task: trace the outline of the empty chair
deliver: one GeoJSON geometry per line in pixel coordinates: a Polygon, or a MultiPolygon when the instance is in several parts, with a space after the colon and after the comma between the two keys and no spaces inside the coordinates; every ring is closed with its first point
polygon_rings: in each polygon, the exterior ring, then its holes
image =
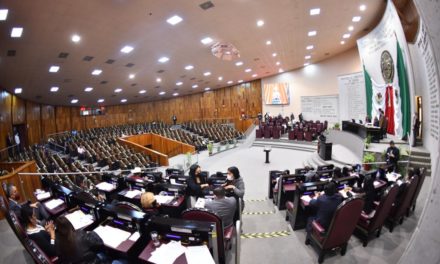
{"type": "Polygon", "coordinates": [[[290,140],[294,140],[295,138],[295,131],[294,130],[290,130],[288,133],[288,139],[290,140]]]}
{"type": "Polygon", "coordinates": [[[304,138],[306,141],[310,141],[311,142],[313,140],[312,133],[311,131],[307,131],[305,132],[304,133],[304,138]]]}
{"type": "Polygon", "coordinates": [[[302,140],[300,141],[304,140],[304,132],[302,130],[298,130],[296,133],[296,139],[298,140],[302,140]]]}
{"type": "Polygon", "coordinates": [[[398,190],[398,186],[394,184],[389,187],[384,193],[381,198],[379,203],[376,208],[373,216],[369,216],[362,211],[361,215],[357,224],[356,229],[363,238],[363,247],[367,246],[370,236],[376,232],[376,237],[379,237],[381,232],[382,227],[391,209],[392,205],[395,200],[398,190]]]}
{"type": "Polygon", "coordinates": [[[312,221],[312,232],[306,238],[305,244],[309,245],[311,242],[317,246],[319,250],[319,255],[318,262],[322,263],[324,259],[325,253],[335,248],[341,248],[341,256],[345,255],[347,247],[348,241],[351,236],[362,211],[364,203],[363,199],[359,198],[351,198],[346,200],[339,205],[336,210],[328,230],[326,230],[316,221],[312,221]]]}
{"type": "Polygon", "coordinates": [[[416,202],[422,186],[424,182],[426,176],[424,167],[420,171],[417,187],[413,196],[410,203],[410,206],[407,212],[407,215],[408,217],[410,212],[415,210],[416,202]]]}

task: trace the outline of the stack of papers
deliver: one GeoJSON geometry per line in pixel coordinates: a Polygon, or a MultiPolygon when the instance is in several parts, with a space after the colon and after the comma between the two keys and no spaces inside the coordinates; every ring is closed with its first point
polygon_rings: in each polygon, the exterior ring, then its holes
{"type": "Polygon", "coordinates": [[[215,263],[209,250],[207,246],[203,245],[204,246],[192,246],[187,248],[185,254],[187,261],[188,264],[196,264],[200,263],[209,264],[215,264],[215,263]]]}
{"type": "Polygon", "coordinates": [[[302,197],[301,195],[301,200],[307,203],[308,203],[313,199],[308,195],[303,195],[302,197]]]}
{"type": "Polygon", "coordinates": [[[140,237],[140,234],[137,230],[136,232],[132,234],[129,238],[129,240],[134,241],[132,242],[136,242],[140,237]]]}
{"type": "Polygon", "coordinates": [[[395,182],[399,177],[400,179],[400,174],[394,173],[388,173],[387,172],[386,177],[388,180],[389,181],[395,182]]]}
{"type": "Polygon", "coordinates": [[[105,245],[106,245],[113,248],[117,248],[120,244],[128,239],[131,235],[129,232],[116,228],[106,225],[107,226],[102,226],[100,225],[94,230],[103,241],[105,245]]]}
{"type": "Polygon", "coordinates": [[[135,190],[137,189],[133,190],[130,190],[126,192],[125,197],[132,199],[137,196],[142,194],[143,193],[139,190],[135,190]]]}
{"type": "Polygon", "coordinates": [[[93,217],[92,215],[87,214],[87,215],[82,212],[81,210],[78,210],[74,212],[66,215],[65,216],[70,222],[74,228],[76,230],[80,229],[84,227],[88,226],[94,222],[93,217]]]}
{"type": "Polygon", "coordinates": [[[39,200],[40,201],[51,197],[51,193],[49,192],[42,192],[36,195],[37,200],[39,200]]]}
{"type": "Polygon", "coordinates": [[[51,210],[63,204],[64,202],[63,200],[59,199],[53,199],[45,203],[45,206],[49,209],[51,210]]]}
{"type": "Polygon", "coordinates": [[[205,199],[203,198],[198,198],[198,200],[196,202],[194,207],[197,208],[204,208],[205,206],[205,199]]]}
{"type": "Polygon", "coordinates": [[[156,202],[160,204],[167,204],[171,202],[174,198],[174,196],[169,196],[159,195],[155,195],[156,202]]]}
{"type": "Polygon", "coordinates": [[[96,188],[98,188],[99,190],[106,191],[111,191],[115,189],[115,187],[111,184],[106,182],[102,182],[98,184],[97,183],[96,188]]]}
{"type": "MultiPolygon", "coordinates": [[[[182,246],[180,242],[178,241],[171,241],[167,244],[163,244],[153,252],[151,256],[148,260],[150,262],[158,264],[173,264],[176,259],[186,251],[186,247],[182,246]]],[[[196,262],[199,263],[205,263],[203,262],[196,262]]]]}

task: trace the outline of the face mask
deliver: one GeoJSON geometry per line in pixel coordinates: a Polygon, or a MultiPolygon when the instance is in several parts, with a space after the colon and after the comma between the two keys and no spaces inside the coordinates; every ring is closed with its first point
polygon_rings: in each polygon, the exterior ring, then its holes
{"type": "Polygon", "coordinates": [[[229,181],[235,180],[234,179],[234,177],[229,175],[227,177],[228,182],[229,181]]]}

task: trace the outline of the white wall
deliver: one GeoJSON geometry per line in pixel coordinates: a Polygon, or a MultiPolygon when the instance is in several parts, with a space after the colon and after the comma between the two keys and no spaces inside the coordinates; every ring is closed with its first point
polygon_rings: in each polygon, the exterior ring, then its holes
{"type": "Polygon", "coordinates": [[[348,51],[326,60],[303,68],[262,79],[262,86],[263,88],[265,83],[272,83],[285,82],[289,83],[290,95],[290,105],[281,106],[279,105],[265,105],[263,100],[263,113],[269,112],[272,115],[277,115],[280,113],[284,116],[289,115],[293,112],[296,118],[301,111],[300,96],[332,95],[339,94],[338,80],[337,76],[349,73],[358,72],[362,70],[361,64],[358,51],[356,47],[348,51]]]}

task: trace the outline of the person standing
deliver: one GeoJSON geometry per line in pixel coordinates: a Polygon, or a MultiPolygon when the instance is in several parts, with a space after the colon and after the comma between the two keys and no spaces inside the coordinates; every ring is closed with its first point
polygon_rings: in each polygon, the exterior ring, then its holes
{"type": "Polygon", "coordinates": [[[8,148],[8,152],[9,158],[13,159],[14,157],[14,147],[13,147],[15,144],[14,140],[10,133],[8,133],[6,139],[6,143],[8,148]]]}
{"type": "Polygon", "coordinates": [[[21,151],[21,147],[20,143],[21,143],[19,134],[17,130],[15,130],[14,137],[14,142],[15,140],[17,154],[19,154],[21,151]]]}
{"type": "Polygon", "coordinates": [[[201,168],[198,164],[194,164],[190,167],[189,174],[188,185],[187,189],[189,194],[191,197],[191,206],[193,206],[198,198],[203,197],[204,197],[204,193],[208,190],[209,185],[207,181],[207,178],[202,175],[201,174],[201,168]]]}
{"type": "Polygon", "coordinates": [[[390,171],[398,172],[398,162],[400,158],[400,152],[399,150],[395,145],[394,141],[390,141],[390,145],[387,149],[386,154],[386,160],[388,165],[393,165],[390,167],[390,171]]]}
{"type": "Polygon", "coordinates": [[[237,198],[241,198],[241,202],[242,210],[244,209],[244,202],[243,198],[245,193],[245,185],[243,180],[237,167],[233,166],[228,168],[227,173],[227,181],[224,186],[225,190],[237,198]]]}
{"type": "Polygon", "coordinates": [[[176,125],[177,119],[176,115],[173,114],[172,118],[173,124],[174,125],[176,125]]]}

